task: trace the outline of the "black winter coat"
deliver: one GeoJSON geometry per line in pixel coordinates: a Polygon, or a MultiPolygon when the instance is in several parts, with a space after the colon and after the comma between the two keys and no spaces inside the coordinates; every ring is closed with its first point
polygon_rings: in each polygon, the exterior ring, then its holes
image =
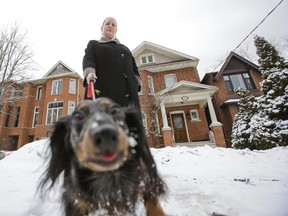
{"type": "MultiPolygon", "coordinates": [[[[139,97],[138,96],[139,83],[136,76],[140,77],[137,66],[130,50],[126,46],[122,44],[118,44],[114,41],[104,43],[100,43],[95,40],[90,40],[85,50],[85,54],[83,58],[83,70],[88,67],[95,68],[96,72],[97,79],[94,86],[95,90],[99,90],[99,94],[95,94],[96,98],[99,97],[107,97],[113,100],[120,105],[124,107],[125,106],[133,105],[140,109],[139,97]]],[[[84,87],[86,87],[85,98],[87,94],[87,83],[85,78],[84,81],[84,87]]]]}

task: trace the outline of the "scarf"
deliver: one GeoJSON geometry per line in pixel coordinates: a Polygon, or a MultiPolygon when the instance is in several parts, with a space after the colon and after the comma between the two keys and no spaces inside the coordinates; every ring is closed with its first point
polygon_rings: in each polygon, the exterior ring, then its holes
{"type": "Polygon", "coordinates": [[[115,37],[111,39],[103,37],[102,35],[99,41],[98,39],[99,44],[100,43],[107,43],[112,41],[113,42],[117,42],[115,43],[120,44],[120,40],[119,42],[118,38],[115,37]]]}

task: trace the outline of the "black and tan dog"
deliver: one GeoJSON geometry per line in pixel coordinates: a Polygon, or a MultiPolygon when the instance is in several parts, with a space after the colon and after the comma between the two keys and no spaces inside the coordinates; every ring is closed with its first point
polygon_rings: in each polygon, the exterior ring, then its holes
{"type": "Polygon", "coordinates": [[[71,116],[64,117],[56,123],[50,141],[51,156],[47,170],[40,186],[43,189],[46,184],[50,189],[63,171],[64,173],[64,191],[62,197],[66,216],[80,216],[89,215],[101,210],[100,215],[135,215],[136,206],[139,201],[144,202],[147,215],[160,216],[164,214],[158,200],[159,196],[164,195],[166,190],[165,184],[157,173],[156,165],[154,161],[147,143],[141,120],[138,113],[130,109],[124,109],[109,99],[105,98],[100,98],[95,101],[86,100],[81,102],[71,116]]]}

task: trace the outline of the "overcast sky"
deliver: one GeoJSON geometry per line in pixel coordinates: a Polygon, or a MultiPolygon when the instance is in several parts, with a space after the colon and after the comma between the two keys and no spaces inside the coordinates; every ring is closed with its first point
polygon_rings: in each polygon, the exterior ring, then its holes
{"type": "MultiPolygon", "coordinates": [[[[148,41],[196,57],[200,60],[198,66],[200,78],[206,73],[214,70],[221,60],[227,56],[262,20],[281,0],[178,0],[148,0],[144,1],[134,0],[101,0],[56,0],[43,1],[37,0],[5,0],[1,1],[0,24],[1,29],[8,24],[18,22],[22,31],[27,31],[29,43],[34,54],[33,60],[42,68],[37,72],[37,77],[41,77],[56,64],[59,59],[71,68],[82,74],[82,60],[87,43],[92,39],[98,39],[101,35],[100,28],[104,19],[108,16],[114,16],[118,22],[118,29],[117,36],[122,43],[129,47],[131,51],[144,41],[148,41]]],[[[253,37],[257,34],[283,47],[288,44],[288,0],[284,0],[276,10],[271,14],[243,44],[239,51],[248,49],[247,54],[254,48],[253,37]],[[286,43],[282,44],[286,37],[286,43]]]]}

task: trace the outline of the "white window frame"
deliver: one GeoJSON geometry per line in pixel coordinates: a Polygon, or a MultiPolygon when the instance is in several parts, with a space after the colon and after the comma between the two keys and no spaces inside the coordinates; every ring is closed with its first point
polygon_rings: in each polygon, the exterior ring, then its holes
{"type": "Polygon", "coordinates": [[[10,98],[14,98],[15,96],[16,91],[15,87],[12,87],[10,93],[10,98]]]}
{"type": "Polygon", "coordinates": [[[34,110],[34,112],[32,124],[32,128],[35,128],[38,123],[39,119],[39,110],[40,108],[39,107],[35,107],[34,110]],[[37,119],[37,122],[34,121],[37,119]]]}
{"type": "Polygon", "coordinates": [[[55,102],[51,102],[47,104],[46,122],[46,125],[50,125],[57,121],[59,118],[63,116],[63,108],[64,104],[63,101],[59,101],[55,102]],[[61,104],[62,102],[62,106],[58,106],[56,105],[55,107],[49,108],[49,105],[52,104],[58,104],[56,103],[61,104]],[[51,116],[49,119],[48,117],[51,115],[51,116]],[[52,116],[55,114],[55,117],[52,116]]]}
{"type": "Polygon", "coordinates": [[[168,88],[175,84],[176,82],[177,84],[177,78],[175,74],[168,74],[164,75],[164,77],[165,87],[168,88]],[[172,81],[174,83],[171,83],[171,82],[170,80],[166,80],[170,78],[173,77],[173,81],[172,81]]]}
{"type": "Polygon", "coordinates": [[[140,81],[141,89],[139,93],[138,91],[138,95],[143,95],[144,93],[143,83],[141,79],[140,81]]]}
{"type": "Polygon", "coordinates": [[[143,126],[145,129],[145,134],[148,135],[149,135],[147,125],[147,116],[145,112],[143,111],[141,111],[141,115],[143,124],[143,126]]]}
{"type": "Polygon", "coordinates": [[[70,79],[69,84],[69,94],[76,94],[76,79],[70,79]]]}
{"type": "Polygon", "coordinates": [[[190,110],[190,113],[191,121],[199,121],[200,120],[198,110],[197,109],[194,109],[190,110]],[[197,116],[196,117],[192,117],[194,116],[193,113],[197,116]]]}
{"type": "Polygon", "coordinates": [[[42,94],[42,90],[43,92],[42,86],[39,86],[37,87],[36,100],[41,100],[42,94]]]}
{"type": "Polygon", "coordinates": [[[20,118],[21,108],[20,106],[17,106],[15,111],[15,115],[14,118],[15,116],[14,123],[14,127],[18,127],[19,125],[20,118]]]}
{"type": "Polygon", "coordinates": [[[154,55],[152,52],[151,54],[147,54],[143,55],[140,56],[140,61],[141,65],[143,65],[153,63],[155,62],[154,55]],[[150,57],[152,58],[151,62],[150,60],[149,56],[150,57]],[[142,60],[145,59],[145,62],[142,60]]]}
{"type": "Polygon", "coordinates": [[[154,89],[153,77],[151,76],[149,76],[147,77],[148,81],[148,85],[149,93],[150,95],[154,95],[155,92],[154,89]]]}
{"type": "Polygon", "coordinates": [[[75,109],[75,101],[68,101],[68,110],[67,114],[70,115],[72,114],[75,109]]]}
{"type": "Polygon", "coordinates": [[[63,80],[61,79],[57,79],[59,80],[53,80],[52,82],[51,95],[57,95],[62,94],[62,92],[63,80]]]}

